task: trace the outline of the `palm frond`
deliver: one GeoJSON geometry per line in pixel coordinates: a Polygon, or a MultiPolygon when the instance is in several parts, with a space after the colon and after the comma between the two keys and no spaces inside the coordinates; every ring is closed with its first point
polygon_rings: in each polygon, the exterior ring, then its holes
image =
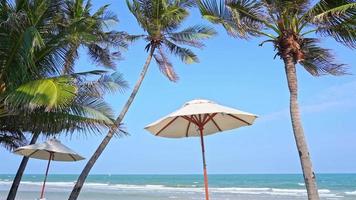
{"type": "Polygon", "coordinates": [[[264,25],[272,26],[265,20],[266,16],[264,15],[262,3],[254,0],[219,0],[218,2],[215,0],[203,0],[199,2],[199,8],[202,16],[211,22],[215,24],[221,24],[231,36],[235,37],[246,38],[250,36],[258,36],[263,24],[264,25]]]}
{"type": "Polygon", "coordinates": [[[264,26],[268,26],[270,28],[275,29],[271,23],[270,25],[269,19],[267,15],[265,15],[263,4],[263,3],[260,2],[255,0],[228,0],[226,4],[229,8],[232,16],[232,20],[234,21],[238,29],[240,29],[243,34],[245,35],[249,34],[253,36],[257,36],[258,31],[264,26]]]}
{"type": "Polygon", "coordinates": [[[221,24],[226,30],[229,34],[235,37],[237,37],[243,35],[243,33],[240,33],[237,29],[234,23],[233,18],[229,10],[225,5],[225,1],[223,0],[219,0],[221,1],[217,2],[214,0],[201,0],[203,1],[198,1],[198,4],[201,15],[206,19],[212,23],[217,24],[221,24]]]}
{"type": "Polygon", "coordinates": [[[195,63],[199,62],[199,60],[197,56],[189,49],[181,47],[173,42],[166,39],[163,42],[167,47],[172,54],[178,56],[184,63],[189,64],[195,63]]]}
{"type": "Polygon", "coordinates": [[[98,64],[102,64],[103,66],[108,67],[114,69],[115,67],[115,65],[112,59],[112,55],[109,49],[110,48],[104,48],[98,45],[98,44],[93,43],[89,45],[88,46],[88,53],[92,60],[98,64]]]}
{"type": "Polygon", "coordinates": [[[4,132],[0,130],[0,146],[2,146],[6,149],[10,151],[11,151],[17,148],[26,144],[26,138],[23,133],[19,131],[5,132],[4,132]]]}
{"type": "Polygon", "coordinates": [[[13,91],[8,94],[5,100],[5,105],[7,105],[8,109],[17,109],[21,108],[30,109],[34,109],[39,107],[43,107],[48,111],[54,108],[62,107],[66,107],[72,102],[75,97],[77,92],[77,88],[74,84],[73,79],[69,77],[59,77],[55,78],[51,78],[32,81],[28,83],[22,85],[13,91]]]}
{"type": "Polygon", "coordinates": [[[212,28],[204,26],[193,26],[185,29],[179,32],[170,33],[168,36],[169,38],[170,39],[176,43],[195,47],[200,48],[204,47],[204,45],[201,41],[202,39],[206,39],[216,35],[216,31],[212,28]]]}
{"type": "Polygon", "coordinates": [[[67,51],[65,56],[66,58],[65,65],[64,63],[63,70],[63,74],[69,74],[74,73],[74,67],[75,61],[78,57],[78,48],[79,48],[78,44],[71,44],[73,45],[68,45],[70,46],[68,51],[67,51]]]}
{"type": "Polygon", "coordinates": [[[295,0],[291,1],[285,0],[263,0],[263,4],[264,2],[270,10],[270,12],[278,16],[279,15],[280,16],[285,14],[290,16],[294,16],[296,15],[300,16],[304,14],[308,9],[310,5],[310,0],[295,0]]]}
{"type": "Polygon", "coordinates": [[[329,36],[335,39],[336,41],[341,43],[348,47],[352,48],[356,48],[356,20],[351,20],[353,21],[345,21],[344,23],[336,25],[330,26],[319,26],[316,32],[318,34],[325,37],[325,36],[329,36]]]}
{"type": "Polygon", "coordinates": [[[161,47],[159,47],[158,50],[159,54],[154,54],[154,57],[158,65],[160,70],[169,80],[174,82],[178,81],[179,78],[175,72],[173,68],[173,66],[164,53],[161,47]]]}
{"type": "Polygon", "coordinates": [[[128,86],[128,83],[123,79],[123,75],[118,72],[114,72],[116,73],[102,75],[99,79],[91,81],[86,81],[81,80],[82,83],[79,83],[79,93],[84,92],[87,96],[91,96],[101,98],[108,92],[110,93],[114,93],[117,91],[123,92],[128,86]]]}
{"type": "Polygon", "coordinates": [[[352,48],[356,48],[356,2],[349,0],[331,1],[333,0],[321,0],[312,8],[309,11],[305,16],[310,22],[317,26],[317,32],[323,36],[328,36],[333,37],[337,41],[347,46],[352,48]]]}
{"type": "Polygon", "coordinates": [[[325,24],[323,23],[334,24],[351,18],[355,15],[356,9],[356,3],[352,0],[340,0],[336,1],[330,0],[321,0],[316,4],[307,12],[305,16],[308,17],[311,22],[316,23],[320,23],[325,24]]]}
{"type": "Polygon", "coordinates": [[[186,8],[190,8],[196,6],[197,2],[196,4],[196,0],[175,0],[176,4],[178,4],[179,7],[186,8]]]}
{"type": "Polygon", "coordinates": [[[305,57],[304,58],[300,63],[310,74],[314,76],[318,76],[327,74],[336,75],[342,75],[346,74],[345,64],[338,64],[334,63],[334,58],[329,49],[325,49],[318,46],[319,41],[317,39],[313,38],[304,38],[303,41],[302,49],[305,57]]]}

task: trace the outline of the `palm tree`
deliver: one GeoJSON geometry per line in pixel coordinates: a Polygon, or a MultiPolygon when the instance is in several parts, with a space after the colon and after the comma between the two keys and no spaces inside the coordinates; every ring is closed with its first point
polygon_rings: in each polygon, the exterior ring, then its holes
{"type": "MultiPolygon", "coordinates": [[[[137,93],[144,79],[151,61],[153,57],[163,74],[171,81],[177,81],[178,77],[173,68],[166,54],[168,52],[179,57],[184,63],[189,64],[198,62],[198,57],[189,49],[179,45],[183,45],[200,48],[204,46],[201,40],[209,38],[215,34],[214,30],[210,28],[202,26],[197,26],[189,27],[180,31],[176,31],[189,14],[188,9],[195,5],[195,0],[134,0],[131,2],[127,0],[128,8],[135,17],[138,23],[146,33],[136,38],[144,38],[147,42],[146,49],[149,53],[140,75],[129,98],[115,121],[115,125],[119,125],[122,121],[137,93]]],[[[79,177],[70,195],[69,200],[73,200],[77,199],[85,181],[91,169],[110,141],[114,134],[116,126],[113,126],[110,130],[88,162],[79,177]]]]}
{"type": "Polygon", "coordinates": [[[302,125],[298,103],[298,93],[296,67],[297,63],[301,65],[313,76],[318,76],[326,74],[337,75],[345,74],[344,65],[334,63],[334,59],[329,49],[326,49],[319,46],[319,39],[307,36],[308,34],[315,33],[322,36],[334,37],[337,41],[355,49],[356,33],[355,29],[356,23],[356,4],[354,0],[320,0],[314,6],[310,6],[311,2],[307,0],[293,0],[289,1],[281,0],[229,0],[217,2],[212,0],[206,0],[199,3],[200,11],[204,18],[214,23],[223,25],[230,35],[237,37],[247,38],[253,36],[264,36],[269,39],[260,44],[267,42],[271,42],[274,46],[278,56],[283,60],[290,94],[290,112],[293,130],[303,172],[304,178],[309,200],[315,200],[319,199],[315,175],[313,169],[307,144],[302,125]]]}
{"type": "MultiPolygon", "coordinates": [[[[63,16],[65,6],[63,1],[42,0],[21,0],[13,2],[4,0],[0,2],[0,83],[0,102],[1,112],[0,121],[1,125],[0,134],[0,143],[9,149],[14,148],[24,143],[24,133],[32,133],[33,137],[30,143],[35,143],[40,134],[50,135],[64,132],[71,133],[76,130],[97,132],[114,125],[110,109],[102,99],[105,91],[112,91],[122,88],[124,82],[117,74],[109,77],[102,71],[97,71],[59,76],[69,58],[70,46],[74,41],[69,36],[75,31],[75,25],[80,26],[79,21],[66,21],[67,23],[57,23],[63,16]],[[98,80],[87,82],[83,77],[89,74],[102,75],[98,80]]],[[[14,199],[19,184],[29,158],[24,157],[21,163],[7,199],[14,199]]],[[[116,33],[111,33],[103,39],[97,39],[102,45],[104,39],[112,38],[111,46],[124,44],[116,33]]],[[[85,43],[81,39],[78,44],[85,43]]],[[[107,48],[104,52],[111,53],[107,48]]],[[[106,14],[103,9],[102,15],[106,14]]]]}

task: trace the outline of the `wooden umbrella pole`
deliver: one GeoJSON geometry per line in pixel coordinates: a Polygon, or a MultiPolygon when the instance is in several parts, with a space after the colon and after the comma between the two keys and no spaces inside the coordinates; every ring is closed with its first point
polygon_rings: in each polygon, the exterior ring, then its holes
{"type": "Polygon", "coordinates": [[[41,197],[40,195],[40,200],[43,199],[44,195],[45,186],[47,179],[49,168],[51,161],[53,157],[53,153],[50,152],[50,154],[46,170],[44,181],[42,186],[41,197]]]}
{"type": "Polygon", "coordinates": [[[203,131],[203,127],[201,127],[200,129],[199,127],[201,142],[202,153],[203,161],[204,178],[205,192],[206,200],[209,200],[208,182],[207,170],[206,168],[205,151],[203,131]]]}

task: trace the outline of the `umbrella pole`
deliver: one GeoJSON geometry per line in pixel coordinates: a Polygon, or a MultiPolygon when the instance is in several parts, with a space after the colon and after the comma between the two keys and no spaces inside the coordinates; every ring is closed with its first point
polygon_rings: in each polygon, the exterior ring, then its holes
{"type": "Polygon", "coordinates": [[[203,160],[203,165],[204,177],[205,193],[206,198],[204,199],[209,200],[208,182],[208,178],[206,166],[205,154],[205,150],[203,134],[203,128],[199,128],[201,141],[202,154],[203,160]]]}
{"type": "Polygon", "coordinates": [[[44,181],[42,187],[41,193],[40,200],[43,199],[44,195],[45,186],[47,179],[49,168],[53,155],[51,152],[50,154],[46,170],[44,181]]]}

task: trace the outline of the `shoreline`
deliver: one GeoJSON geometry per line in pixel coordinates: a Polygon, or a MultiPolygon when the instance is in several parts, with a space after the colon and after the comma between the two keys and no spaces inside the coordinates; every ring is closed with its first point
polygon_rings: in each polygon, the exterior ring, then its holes
{"type": "MultiPolygon", "coordinates": [[[[109,200],[121,197],[126,200],[149,200],[158,199],[193,200],[200,199],[204,193],[202,175],[99,175],[91,175],[85,184],[81,196],[82,199],[95,200],[100,200],[103,196],[109,200]]],[[[266,200],[284,199],[285,200],[306,199],[306,191],[304,187],[303,179],[298,175],[209,175],[211,184],[209,188],[212,198],[219,200],[235,199],[266,200]]],[[[339,174],[325,174],[320,176],[319,190],[321,199],[326,200],[330,199],[351,200],[356,198],[356,174],[351,175],[339,174]]],[[[75,182],[77,175],[60,175],[56,174],[49,177],[47,184],[46,192],[48,199],[55,200],[61,200],[66,198],[69,194],[75,182]]],[[[38,196],[39,190],[42,184],[43,175],[32,175],[26,174],[19,188],[19,200],[32,200],[38,196]]],[[[12,182],[11,175],[5,176],[0,174],[0,196],[6,196],[12,182]]]]}

